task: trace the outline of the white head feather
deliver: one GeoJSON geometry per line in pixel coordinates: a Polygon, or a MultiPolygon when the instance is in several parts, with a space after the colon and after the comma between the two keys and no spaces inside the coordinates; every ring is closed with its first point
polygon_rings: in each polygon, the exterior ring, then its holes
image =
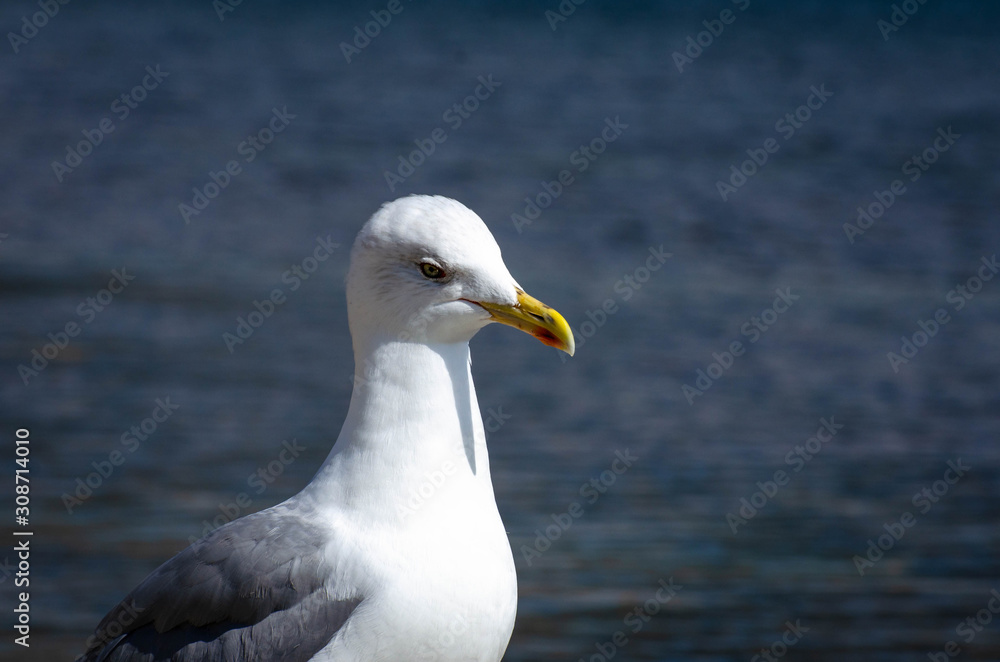
{"type": "Polygon", "coordinates": [[[499,246],[481,218],[458,201],[439,196],[415,195],[384,204],[362,228],[353,246],[347,282],[348,315],[353,337],[381,334],[400,340],[428,343],[467,341],[493,318],[477,301],[515,306],[520,288],[504,264],[499,246]],[[435,275],[439,269],[443,276],[435,278],[424,274],[425,268],[435,275]]]}

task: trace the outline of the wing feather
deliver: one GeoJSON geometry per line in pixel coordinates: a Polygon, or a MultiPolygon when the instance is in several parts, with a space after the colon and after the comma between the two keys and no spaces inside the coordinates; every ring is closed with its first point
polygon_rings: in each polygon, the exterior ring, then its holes
{"type": "Polygon", "coordinates": [[[283,504],[226,524],[183,550],[153,572],[103,618],[81,659],[87,662],[221,660],[307,660],[330,641],[360,602],[360,598],[349,600],[333,600],[327,590],[328,567],[322,553],[329,534],[305,517],[295,504],[283,504]]]}

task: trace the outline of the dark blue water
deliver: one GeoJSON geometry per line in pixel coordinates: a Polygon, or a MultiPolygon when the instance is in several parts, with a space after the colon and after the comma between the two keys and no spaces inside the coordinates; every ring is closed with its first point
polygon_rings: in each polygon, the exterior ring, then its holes
{"type": "MultiPolygon", "coordinates": [[[[491,326],[472,342],[479,398],[491,427],[492,472],[519,570],[520,612],[506,660],[748,660],[761,648],[808,660],[919,660],[954,641],[963,660],[1000,658],[1000,627],[988,604],[1000,585],[1000,306],[1000,283],[987,263],[1000,251],[996,13],[980,3],[926,3],[889,35],[892,3],[702,2],[673,8],[584,3],[562,22],[545,15],[559,5],[409,4],[347,61],[341,45],[387,4],[319,6],[245,1],[220,20],[209,1],[146,8],[69,3],[15,51],[8,36],[0,80],[0,365],[3,507],[13,518],[14,430],[31,430],[31,649],[14,645],[14,537],[0,546],[3,659],[66,659],[76,655],[99,618],[146,574],[214,523],[274,504],[301,489],[326,455],[346,413],[353,371],[342,281],[352,236],[381,202],[414,192],[446,194],[467,203],[490,224],[513,274],[530,292],[561,310],[577,331],[579,354],[568,361],[523,334],[491,326]],[[284,301],[240,344],[226,338],[277,288],[284,301]],[[341,244],[328,259],[309,263],[318,239],[341,244]],[[283,464],[282,443],[293,440],[305,449],[283,464]]],[[[38,4],[16,1],[0,10],[0,29],[19,32],[38,4]]]]}

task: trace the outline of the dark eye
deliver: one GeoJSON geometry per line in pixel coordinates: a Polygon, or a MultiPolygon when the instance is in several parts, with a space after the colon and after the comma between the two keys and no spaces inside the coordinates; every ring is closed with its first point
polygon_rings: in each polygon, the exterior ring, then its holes
{"type": "Polygon", "coordinates": [[[430,279],[439,279],[444,278],[446,274],[442,268],[434,264],[428,262],[420,263],[420,270],[424,276],[430,279]]]}

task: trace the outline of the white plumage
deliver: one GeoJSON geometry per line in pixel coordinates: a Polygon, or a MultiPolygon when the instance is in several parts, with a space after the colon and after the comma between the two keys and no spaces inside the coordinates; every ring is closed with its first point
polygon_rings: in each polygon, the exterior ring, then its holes
{"type": "MultiPolygon", "coordinates": [[[[221,528],[159,568],[125,600],[140,605],[142,618],[107,646],[93,646],[91,659],[123,660],[180,659],[218,660],[241,656],[246,659],[357,660],[501,660],[514,626],[517,596],[515,569],[509,542],[495,502],[484,430],[470,369],[469,339],[493,320],[514,326],[572,354],[572,332],[559,314],[524,293],[505,267],[498,246],[481,218],[459,203],[442,197],[412,196],[384,205],[361,230],[353,247],[347,283],[348,313],[354,348],[356,379],[347,419],[329,456],[305,490],[283,503],[221,528]]],[[[112,610],[98,629],[99,636],[122,610],[112,610]]]]}

